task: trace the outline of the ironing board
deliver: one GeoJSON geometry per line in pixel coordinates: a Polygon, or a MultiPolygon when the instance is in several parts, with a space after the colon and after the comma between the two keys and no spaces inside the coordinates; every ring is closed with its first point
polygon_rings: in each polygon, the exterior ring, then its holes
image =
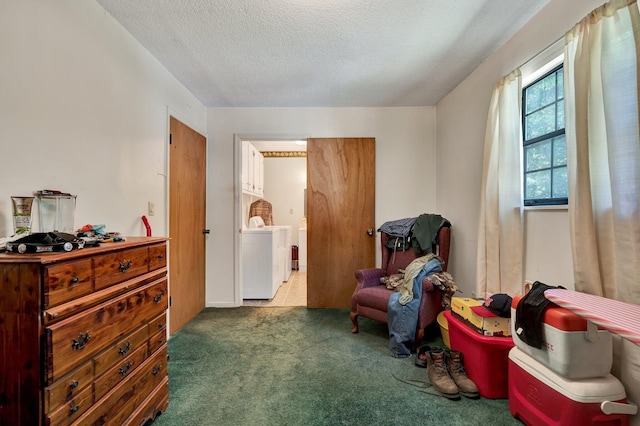
{"type": "Polygon", "coordinates": [[[587,320],[640,346],[640,305],[636,305],[602,297],[570,290],[560,289],[551,289],[545,291],[545,297],[560,307],[568,309],[587,320]]]}

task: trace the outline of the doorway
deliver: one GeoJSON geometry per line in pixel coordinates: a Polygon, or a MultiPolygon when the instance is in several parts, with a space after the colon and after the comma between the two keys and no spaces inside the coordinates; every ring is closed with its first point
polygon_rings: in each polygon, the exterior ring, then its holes
{"type": "MultiPolygon", "coordinates": [[[[308,190],[306,200],[308,223],[307,250],[308,254],[307,307],[316,308],[345,308],[350,306],[351,295],[355,286],[354,270],[375,266],[375,138],[306,138],[307,144],[308,190]]],[[[242,268],[248,262],[243,262],[243,229],[247,229],[247,234],[259,231],[248,229],[243,221],[242,190],[242,142],[252,140],[285,140],[285,138],[270,138],[235,135],[236,224],[237,228],[235,270],[236,274],[235,291],[237,305],[241,306],[243,302],[243,273],[253,273],[242,268]]],[[[247,282],[251,285],[256,281],[252,279],[247,282]]]]}
{"type": "MultiPolygon", "coordinates": [[[[236,144],[240,144],[245,152],[241,155],[244,161],[237,162],[236,179],[242,178],[242,191],[236,191],[238,197],[236,217],[238,221],[239,248],[236,252],[242,261],[242,277],[239,281],[243,288],[239,295],[239,305],[268,307],[283,306],[306,306],[306,263],[300,262],[298,257],[301,233],[307,234],[304,228],[305,216],[306,163],[306,136],[290,135],[244,135],[236,138],[236,144]],[[274,233],[273,240],[282,239],[284,234],[286,243],[274,248],[268,243],[258,243],[256,239],[270,239],[257,229],[253,229],[256,225],[255,221],[249,222],[250,204],[262,199],[268,201],[271,207],[274,228],[286,228],[274,233]],[[251,252],[253,244],[267,244],[258,251],[270,257],[277,251],[284,254],[287,258],[284,265],[269,264],[268,260],[259,259],[257,265],[251,252]],[[248,153],[255,149],[259,154],[259,166],[246,164],[248,153]],[[268,277],[272,274],[277,277],[282,271],[282,279],[272,286],[268,277]],[[260,295],[255,294],[254,286],[260,286],[260,295]],[[261,173],[265,178],[256,177],[255,173],[261,173]],[[255,284],[256,277],[261,284],[255,284]],[[280,273],[273,269],[280,268],[280,273]],[[252,183],[245,182],[248,178],[252,183]]],[[[255,156],[251,156],[251,162],[256,162],[255,156]]]]}

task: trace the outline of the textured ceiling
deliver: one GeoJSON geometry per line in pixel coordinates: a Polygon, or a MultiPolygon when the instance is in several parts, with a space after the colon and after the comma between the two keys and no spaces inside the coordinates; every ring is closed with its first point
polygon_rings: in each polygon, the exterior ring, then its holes
{"type": "Polygon", "coordinates": [[[433,106],[454,88],[537,12],[549,0],[188,0],[96,0],[207,107],[342,107],[433,106]]]}

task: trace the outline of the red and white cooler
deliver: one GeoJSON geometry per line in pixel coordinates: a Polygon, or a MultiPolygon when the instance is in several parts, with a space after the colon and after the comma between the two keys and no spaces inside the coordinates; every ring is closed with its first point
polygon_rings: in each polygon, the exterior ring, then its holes
{"type": "Polygon", "coordinates": [[[612,337],[610,331],[599,329],[593,324],[588,323],[585,319],[568,310],[553,304],[549,305],[543,315],[542,333],[543,345],[540,349],[530,346],[519,338],[515,328],[517,306],[522,296],[517,296],[513,298],[511,311],[512,315],[511,326],[511,332],[514,343],[519,349],[537,360],[558,374],[570,379],[582,379],[609,375],[613,360],[612,337]]]}
{"type": "Polygon", "coordinates": [[[626,395],[624,387],[620,381],[610,374],[600,377],[572,380],[557,374],[515,346],[509,353],[509,409],[512,415],[531,426],[573,425],[624,426],[629,424],[629,414],[633,414],[637,406],[626,403],[626,395]]]}

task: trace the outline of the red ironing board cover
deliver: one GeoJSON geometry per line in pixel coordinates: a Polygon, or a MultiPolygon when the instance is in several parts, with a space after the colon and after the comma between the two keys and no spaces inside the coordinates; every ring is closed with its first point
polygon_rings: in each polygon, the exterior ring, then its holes
{"type": "Polygon", "coordinates": [[[640,305],[632,304],[602,297],[569,290],[557,289],[545,290],[545,297],[559,306],[570,310],[582,317],[611,332],[615,333],[639,346],[640,344],[640,305]]]}

